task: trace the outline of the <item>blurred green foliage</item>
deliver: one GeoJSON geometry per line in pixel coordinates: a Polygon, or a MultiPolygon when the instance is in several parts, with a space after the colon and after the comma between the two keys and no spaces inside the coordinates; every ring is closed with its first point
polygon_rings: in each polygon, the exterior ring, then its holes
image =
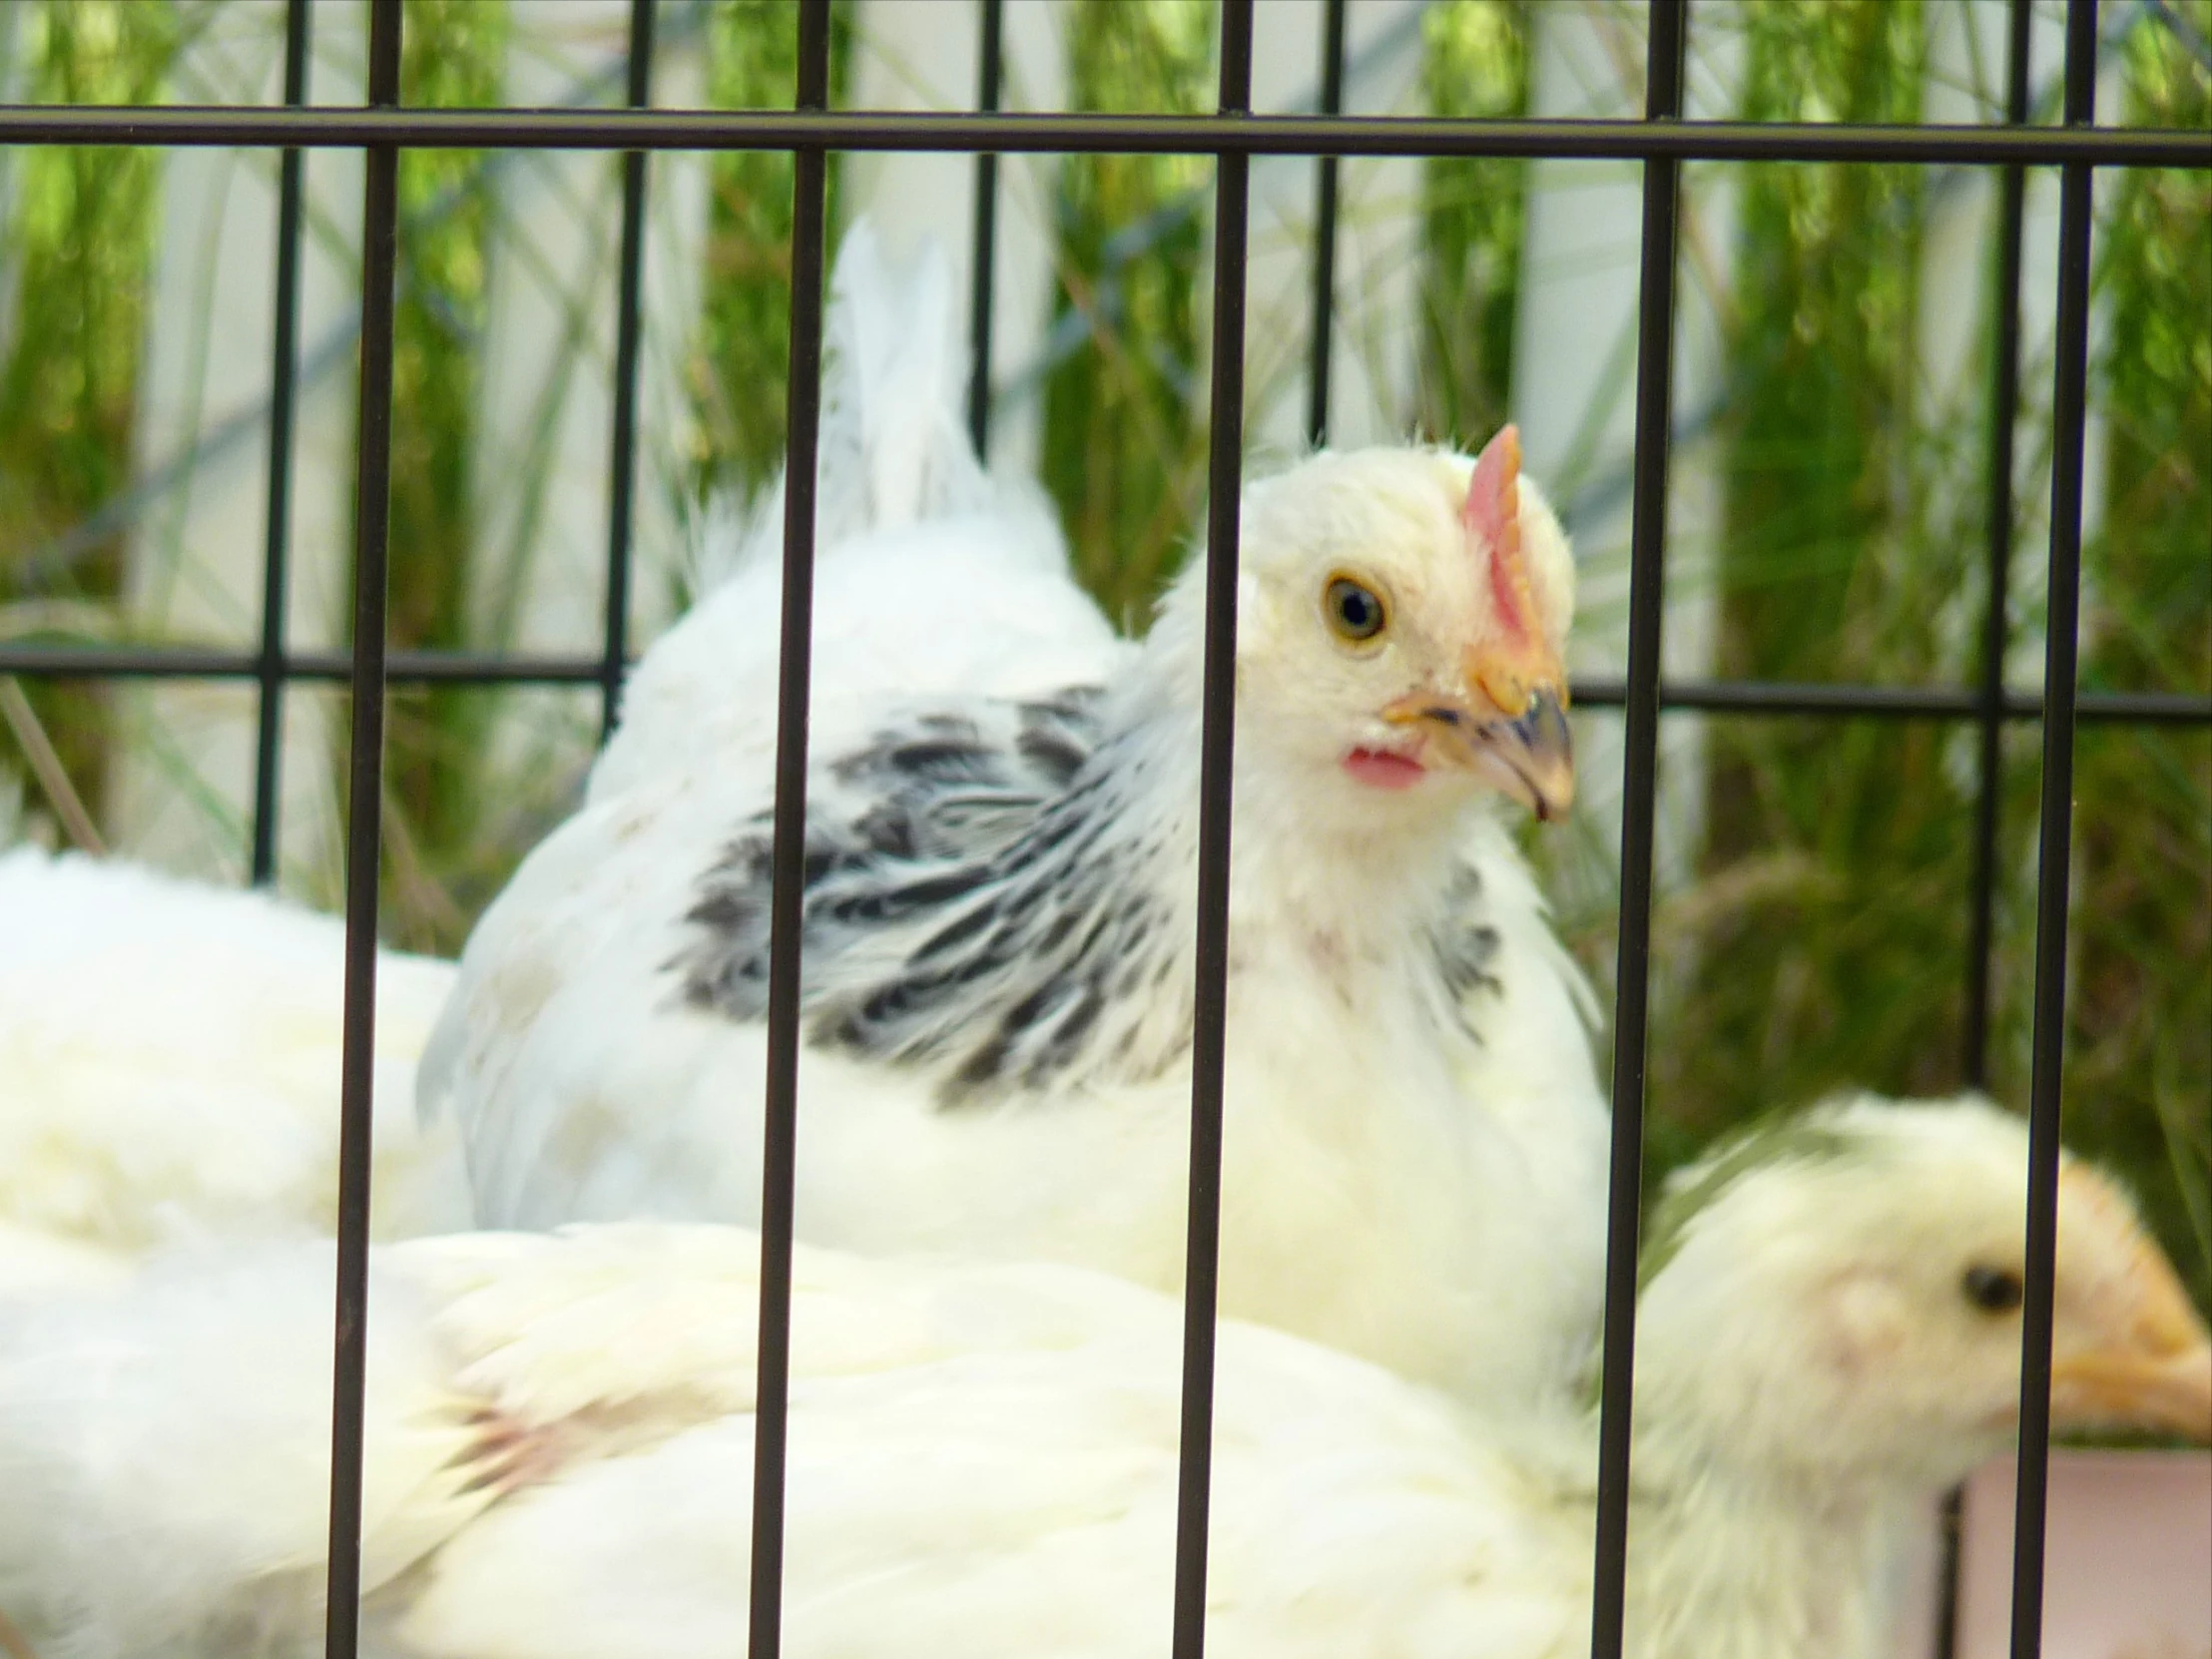
{"type": "MultiPolygon", "coordinates": [[[[397,185],[400,225],[394,305],[393,402],[406,416],[391,425],[389,639],[393,648],[466,648],[479,643],[478,621],[487,560],[478,525],[479,482],[474,475],[484,327],[499,207],[489,152],[408,150],[399,157],[397,185]]],[[[422,910],[426,892],[445,894],[445,908],[473,913],[505,877],[497,852],[486,861],[480,782],[489,730],[487,701],[461,688],[434,687],[393,698],[384,775],[391,860],[405,866],[394,892],[394,938],[418,946],[442,941],[442,930],[422,910]]],[[[508,0],[406,0],[402,40],[401,99],[408,107],[480,108],[502,101],[510,23],[508,0]]],[[[342,788],[344,757],[332,758],[342,788]]]]}
{"type": "MultiPolygon", "coordinates": [[[[1062,512],[1079,578],[1116,622],[1134,632],[1148,623],[1153,603],[1181,563],[1203,498],[1206,450],[1199,273],[1210,251],[1207,221],[1190,207],[1213,170],[1203,157],[1100,154],[1069,157],[1061,165],[1056,203],[1055,323],[1078,316],[1085,330],[1082,345],[1052,366],[1045,387],[1043,478],[1062,512]]],[[[1215,8],[1203,0],[1092,0],[1068,13],[1069,80],[1076,109],[1099,112],[1193,113],[1214,107],[1215,8]]]]}
{"type": "MultiPolygon", "coordinates": [[[[776,476],[785,452],[794,169],[791,155],[771,152],[724,152],[712,158],[703,318],[698,344],[685,368],[696,423],[688,471],[698,492],[732,486],[745,495],[776,476]]],[[[790,109],[797,95],[798,9],[786,0],[732,0],[715,8],[707,24],[707,104],[718,109],[790,109]]],[[[831,13],[830,104],[838,105],[849,79],[852,39],[850,4],[838,3],[831,13]]],[[[834,227],[839,162],[833,154],[829,168],[830,224],[834,227]]]]}
{"type": "MultiPolygon", "coordinates": [[[[1725,433],[1725,520],[1719,542],[1717,675],[1731,679],[1920,684],[1959,679],[1962,664],[1944,659],[1943,604],[1980,570],[1979,535],[1929,536],[1929,505],[1945,474],[1944,440],[1917,423],[1920,274],[1930,190],[1921,168],[1767,165],[1742,168],[1725,433]]],[[[1971,778],[1946,765],[1954,729],[1930,722],[1745,719],[1708,722],[1707,826],[1699,888],[1670,912],[1664,953],[1680,979],[1652,1080],[1660,1124],[1687,1148],[1748,1113],[1855,1079],[1910,1093],[1954,1083],[1971,853],[1971,778]]],[[[1927,34],[1918,6],[1858,0],[1817,8],[1755,0],[1744,10],[1744,113],[1750,120],[1908,122],[1920,118],[1927,34]]],[[[1972,507],[1971,470],[1950,475],[1972,507]]]]}
{"type": "MultiPolygon", "coordinates": [[[[1730,318],[1717,673],[1732,678],[1943,686],[1976,673],[1986,540],[1987,315],[1962,408],[1941,405],[1923,351],[1930,174],[1876,167],[1748,167],[1741,172],[1734,317],[1730,318]]],[[[1948,723],[1732,719],[1708,721],[1706,829],[1695,882],[1660,907],[1652,1084],[1654,1168],[1663,1168],[1730,1124],[1852,1084],[1909,1094],[1955,1089],[1971,1072],[1961,1047],[1976,782],[1970,729],[1948,723]]],[[[2069,1144],[2123,1171],[2203,1304],[2212,1307],[2212,733],[2083,727],[2078,738],[2065,1112],[2069,1144]]],[[[2084,550],[2083,686],[2204,692],[2212,681],[2212,199],[2203,175],[2143,173],[2115,177],[2097,237],[2096,402],[2105,419],[2103,527],[2084,550]]],[[[1747,0],[1744,113],[1753,119],[1913,121],[1929,78],[1923,8],[1882,0],[1747,0]]],[[[2004,739],[1988,1084],[2002,1099],[2024,1105],[2031,1005],[2038,737],[2030,726],[2004,739]]],[[[2209,77],[2162,27],[2135,30],[2122,60],[2128,121],[2205,127],[2209,77]]],[[[2023,362],[2017,526],[2038,528],[2048,490],[2048,355],[2023,362]]],[[[2014,636],[2035,647],[2041,608],[2041,535],[2020,535],[2010,579],[2014,636]]]]}
{"type": "MultiPolygon", "coordinates": [[[[0,228],[0,298],[12,298],[16,310],[0,334],[0,604],[28,590],[41,596],[109,601],[121,584],[123,536],[109,536],[69,562],[61,574],[23,571],[21,563],[91,517],[130,482],[139,356],[160,179],[157,153],[125,147],[23,148],[9,156],[8,223],[0,228]]],[[[168,0],[12,0],[16,81],[26,102],[59,104],[151,102],[157,97],[176,49],[180,19],[168,0]]],[[[26,694],[80,796],[97,815],[105,792],[105,694],[95,686],[31,685],[26,694]]]]}
{"type": "MultiPolygon", "coordinates": [[[[2075,768],[2076,867],[2066,1105],[2071,1142],[2129,1172],[2205,1307],[2212,1308],[2212,730],[2085,730],[2075,768]]],[[[2107,422],[2103,530],[2087,549],[2081,683],[2103,689],[2212,691],[2212,174],[2141,171],[2116,177],[2100,233],[2096,281],[2107,307],[2097,370],[2107,422]]],[[[2137,30],[2125,44],[2123,120],[2147,125],[2212,129],[2212,70],[2189,54],[2172,29],[2137,30]]],[[[2212,0],[2188,0],[2180,8],[2201,41],[2212,37],[2212,0]]]]}
{"type": "MultiPolygon", "coordinates": [[[[1529,162],[1508,158],[1434,158],[1423,163],[1421,193],[1424,265],[1421,288],[1421,350],[1417,361],[1416,428],[1429,439],[1478,445],[1508,419],[1529,162]]],[[[1528,114],[1530,0],[1444,0],[1424,11],[1421,80],[1425,107],[1435,115],[1470,119],[1516,118],[1528,114]]]]}

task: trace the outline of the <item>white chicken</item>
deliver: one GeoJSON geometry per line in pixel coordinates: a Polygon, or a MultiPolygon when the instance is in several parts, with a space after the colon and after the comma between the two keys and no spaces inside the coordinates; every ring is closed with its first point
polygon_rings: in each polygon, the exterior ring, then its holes
{"type": "MultiPolygon", "coordinates": [[[[1552,814],[1572,789],[1559,652],[1571,608],[1572,560],[1506,429],[1479,458],[1408,449],[1321,455],[1247,490],[1243,518],[1222,1249],[1224,1310],[1327,1341],[1471,1397],[1532,1397],[1577,1365],[1595,1316],[1601,1251],[1606,1116],[1588,1050],[1583,982],[1557,942],[1499,808],[1506,797],[1552,814]]],[[[1059,567],[1057,537],[983,481],[949,408],[955,361],[940,275],[901,291],[864,241],[839,264],[825,498],[810,796],[797,1227],[805,1240],[866,1251],[932,1250],[1078,1263],[1170,1290],[1182,1280],[1192,1022],[1203,583],[1187,574],[1142,644],[1118,644],[1059,567]]],[[[480,1224],[507,1228],[632,1217],[751,1222],[760,1208],[777,571],[757,560],[651,652],[587,806],[536,849],[479,923],[423,1071],[423,1098],[459,1114],[480,1224]]]]}
{"type": "MultiPolygon", "coordinates": [[[[344,933],[340,921],[262,894],[191,883],[136,865],[22,848],[0,854],[0,1294],[99,1281],[179,1235],[331,1232],[336,1204],[344,933]]],[[[379,957],[373,1171],[374,1227],[381,1238],[466,1227],[470,1204],[457,1136],[450,1125],[419,1126],[412,1108],[413,1066],[454,976],[451,964],[387,951],[379,957]]]]}
{"type": "MultiPolygon", "coordinates": [[[[1827,1107],[1718,1153],[1677,1181],[1651,1232],[1639,1326],[1628,1632],[1635,1659],[1869,1659],[1882,1650],[1884,1568],[1896,1530],[1932,1493],[2010,1441],[2017,1397],[2026,1138],[2021,1122],[1974,1100],[1903,1107],[1863,1099],[1827,1107]]],[[[366,1650],[393,1659],[723,1659],[743,1649],[748,1579],[757,1238],[739,1229],[620,1223],[547,1236],[477,1235],[380,1247],[371,1272],[366,1650]]],[[[796,1656],[1133,1659],[1163,1650],[1175,1531],[1180,1310],[1155,1294],[1073,1268],[878,1262],[803,1250],[796,1275],[785,1649],[796,1656]]],[[[0,1606],[84,1658],[303,1653],[317,1636],[327,1398],[327,1258],[297,1246],[19,1322],[0,1339],[0,1606]]],[[[1219,1353],[1207,1650],[1226,1659],[1566,1659],[1587,1652],[1595,1423],[1565,1411],[1484,1417],[1355,1359],[1265,1329],[1225,1323],[1219,1353]]],[[[2212,1435],[2212,1347],[2169,1266],[2104,1178],[2070,1162],[2060,1182],[2053,1420],[2212,1435]]]]}

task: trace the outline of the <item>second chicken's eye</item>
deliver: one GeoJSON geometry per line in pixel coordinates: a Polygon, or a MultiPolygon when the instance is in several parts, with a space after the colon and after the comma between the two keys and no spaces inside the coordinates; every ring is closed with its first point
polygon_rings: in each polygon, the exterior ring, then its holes
{"type": "Polygon", "coordinates": [[[2020,1307],[2024,1297],[2024,1287],[2020,1276],[2008,1271],[1977,1264],[1966,1269],[1961,1282],[1961,1289],[1967,1300],[1983,1312],[1994,1314],[2009,1312],[2020,1307]]]}
{"type": "Polygon", "coordinates": [[[1380,595],[1353,578],[1338,576],[1329,582],[1324,595],[1324,612],[1330,626],[1341,638],[1354,642],[1370,641],[1382,633],[1386,623],[1385,607],[1380,595]]]}

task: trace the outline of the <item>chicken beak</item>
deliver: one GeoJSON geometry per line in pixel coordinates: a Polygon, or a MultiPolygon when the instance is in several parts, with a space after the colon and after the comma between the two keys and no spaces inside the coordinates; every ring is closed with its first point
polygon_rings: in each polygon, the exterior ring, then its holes
{"type": "Polygon", "coordinates": [[[1540,822],[1565,815],[1573,800],[1571,737],[1566,723],[1567,681],[1556,644],[1546,634],[1522,535],[1518,480],[1521,454],[1518,430],[1510,423],[1498,431],[1477,458],[1460,512],[1468,553],[1486,601],[1486,623],[1476,642],[1465,646],[1459,664],[1460,686],[1446,693],[1413,693],[1382,711],[1386,722],[1417,727],[1433,741],[1436,753],[1531,809],[1540,822]]]}
{"type": "Polygon", "coordinates": [[[2201,1442],[2212,1441],[2212,1344],[2172,1269],[2154,1249],[2146,1249],[2135,1266],[2135,1318],[2118,1338],[2087,1351],[2054,1356],[2051,1382],[2051,1425],[2060,1430],[2118,1427],[2173,1434],[2201,1442]]]}
{"type": "Polygon", "coordinates": [[[1517,714],[1477,713],[1478,708],[1496,709],[1496,700],[1486,694],[1416,694],[1396,700],[1382,711],[1383,718],[1395,725],[1416,727],[1434,742],[1437,755],[1476,775],[1531,810],[1540,822],[1562,817],[1573,802],[1574,784],[1571,737],[1564,715],[1564,690],[1540,687],[1521,693],[1517,714]]]}

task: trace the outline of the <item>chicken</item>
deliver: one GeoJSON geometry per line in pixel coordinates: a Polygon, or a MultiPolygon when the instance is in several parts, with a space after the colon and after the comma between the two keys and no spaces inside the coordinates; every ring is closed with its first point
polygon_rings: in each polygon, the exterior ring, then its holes
{"type": "MultiPolygon", "coordinates": [[[[1628,1628],[1636,1659],[1871,1659],[1882,1651],[1882,1583],[1895,1529],[1930,1495],[2011,1441],[2017,1396],[2026,1137],[2021,1122],[1976,1100],[1903,1106],[1863,1099],[1835,1103],[1722,1150],[1676,1181],[1649,1234],[1639,1323],[1628,1628]]],[[[757,1238],[736,1228],[614,1223],[546,1235],[476,1235],[379,1247],[372,1264],[366,1649],[398,1659],[723,1659],[742,1648],[748,1577],[757,1238]]],[[[1122,1656],[1159,1653],[1167,1622],[1176,1498],[1180,1309],[1155,1294],[1075,1268],[872,1260],[802,1250],[796,1272],[785,1649],[795,1655],[1122,1656]]],[[[317,1638],[327,1375],[326,1255],[302,1246],[153,1276],[128,1292],[19,1323],[0,1340],[0,1464],[20,1522],[0,1533],[0,1607],[71,1640],[73,1656],[239,1654],[242,1630],[288,1654],[317,1638]]],[[[1225,1322],[1219,1352],[1207,1650],[1226,1659],[1423,1655],[1466,1659],[1570,1659],[1588,1644],[1595,1421],[1564,1407],[1481,1414],[1350,1357],[1262,1328],[1225,1322]]],[[[2212,1349],[2173,1272],[2107,1179],[2069,1160],[2059,1186],[2053,1420],[2212,1436],[2212,1349]]]]}
{"type": "MultiPolygon", "coordinates": [[[[1560,651],[1571,608],[1571,556],[1507,429],[1477,459],[1414,448],[1318,455],[1245,494],[1227,1063],[1222,1306],[1479,1397],[1533,1397],[1577,1365],[1595,1318],[1602,1252],[1606,1117],[1587,1042],[1585,986],[1553,935],[1502,809],[1558,813],[1572,791],[1560,651]]],[[[1057,542],[999,505],[967,454],[893,472],[968,484],[920,497],[874,482],[882,449],[925,406],[935,454],[965,444],[943,403],[955,375],[870,369],[866,341],[922,339],[886,280],[855,276],[849,254],[840,269],[832,404],[859,441],[830,444],[823,484],[824,548],[811,771],[797,1218],[801,1238],[863,1251],[937,1250],[1088,1265],[1167,1290],[1181,1284],[1190,1090],[1203,582],[1195,569],[1174,586],[1144,642],[1117,644],[1057,567],[1057,542]],[[889,386],[917,389],[879,416],[873,387],[889,386]]],[[[583,1219],[757,1220],[761,1189],[777,576],[757,560],[652,652],[587,805],[534,851],[479,923],[423,1069],[422,1098],[462,1123],[480,1224],[532,1228],[583,1219]]]]}
{"type": "MultiPolygon", "coordinates": [[[[343,924],[266,895],[199,885],[129,864],[23,848],[0,854],[0,1294],[81,1284],[114,1275],[162,1241],[205,1233],[330,1232],[336,1203],[343,967],[343,924]]],[[[468,1225],[469,1201],[457,1136],[450,1125],[417,1126],[412,1108],[412,1067],[454,976],[451,964],[385,951],[379,962],[373,1180],[377,1236],[449,1231],[468,1225]]]]}

